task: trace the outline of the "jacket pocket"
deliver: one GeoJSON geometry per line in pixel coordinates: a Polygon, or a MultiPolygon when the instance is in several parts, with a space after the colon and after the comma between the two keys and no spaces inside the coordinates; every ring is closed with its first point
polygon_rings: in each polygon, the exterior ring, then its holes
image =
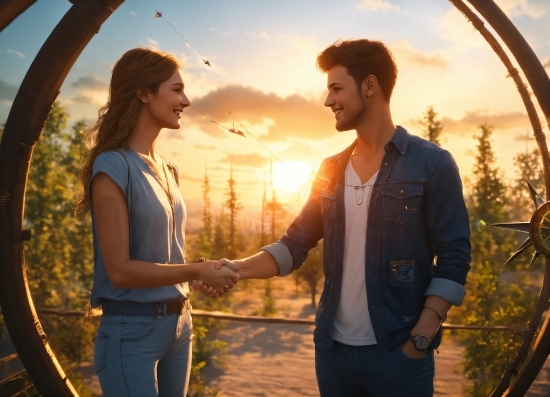
{"type": "Polygon", "coordinates": [[[394,261],[390,261],[390,271],[389,284],[394,287],[401,288],[415,288],[415,283],[414,260],[396,260],[394,261]]]}
{"type": "Polygon", "coordinates": [[[409,182],[405,183],[387,185],[382,188],[381,194],[384,198],[384,216],[387,221],[393,222],[399,224],[404,224],[414,219],[419,211],[421,206],[423,190],[423,186],[422,182],[409,182]]]}

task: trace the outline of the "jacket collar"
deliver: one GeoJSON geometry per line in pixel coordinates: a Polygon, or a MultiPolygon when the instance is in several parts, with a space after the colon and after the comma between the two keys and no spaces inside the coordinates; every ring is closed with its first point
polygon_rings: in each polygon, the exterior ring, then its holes
{"type": "MultiPolygon", "coordinates": [[[[392,144],[401,154],[405,154],[408,146],[410,136],[406,129],[401,126],[397,126],[395,132],[393,136],[390,140],[388,144],[392,144]]],[[[343,151],[336,155],[336,160],[338,164],[339,169],[346,166],[348,161],[351,156],[357,145],[357,139],[355,139],[352,144],[343,151]]]]}

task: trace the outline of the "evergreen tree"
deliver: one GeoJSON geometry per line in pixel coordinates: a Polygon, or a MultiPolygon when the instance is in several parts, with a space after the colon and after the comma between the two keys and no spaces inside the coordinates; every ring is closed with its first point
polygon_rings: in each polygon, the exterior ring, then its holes
{"type": "Polygon", "coordinates": [[[489,223],[499,222],[503,220],[505,212],[506,198],[506,188],[499,168],[495,166],[496,160],[492,147],[491,140],[493,127],[486,124],[480,125],[480,133],[475,137],[478,140],[476,161],[474,165],[473,176],[475,181],[473,185],[472,197],[474,201],[471,215],[478,221],[489,223]]]}
{"type": "Polygon", "coordinates": [[[206,167],[203,182],[203,201],[204,205],[202,222],[203,220],[203,228],[199,234],[197,242],[197,251],[196,256],[209,258],[213,257],[213,232],[212,219],[210,209],[210,182],[208,177],[206,167]]]}
{"type": "Polygon", "coordinates": [[[29,175],[28,186],[25,203],[25,225],[32,230],[32,238],[25,246],[26,261],[29,274],[29,283],[34,299],[39,306],[43,305],[71,309],[83,309],[83,300],[78,298],[86,295],[91,287],[93,275],[93,261],[91,223],[89,217],[78,221],[73,214],[74,205],[81,189],[78,177],[81,157],[86,149],[82,137],[86,125],[84,121],[77,121],[69,132],[65,131],[69,116],[65,109],[56,102],[53,107],[40,138],[34,148],[32,165],[29,175]]]}
{"type": "Polygon", "coordinates": [[[237,223],[237,217],[238,213],[242,208],[236,189],[236,182],[233,178],[233,169],[231,165],[230,177],[228,181],[228,189],[226,194],[227,198],[225,205],[229,212],[228,217],[227,253],[227,256],[231,258],[237,257],[238,251],[238,244],[237,240],[238,236],[237,223]]]}
{"type": "Polygon", "coordinates": [[[440,137],[443,130],[443,127],[437,116],[437,113],[434,111],[433,106],[429,106],[423,116],[421,120],[421,124],[425,127],[425,138],[441,147],[441,142],[440,137]]]}
{"type": "Polygon", "coordinates": [[[279,200],[276,193],[275,189],[272,189],[272,196],[270,201],[266,203],[265,208],[269,219],[270,225],[270,235],[271,243],[275,242],[277,238],[278,229],[279,223],[286,215],[286,211],[283,205],[279,200]]]}
{"type": "MultiPolygon", "coordinates": [[[[476,161],[474,167],[472,190],[468,206],[471,221],[472,267],[467,279],[467,292],[463,305],[450,311],[449,322],[477,325],[495,325],[524,326],[531,316],[536,300],[534,294],[526,288],[526,283],[523,279],[511,277],[512,282],[500,277],[502,273],[500,267],[515,249],[517,243],[512,232],[488,227],[488,223],[508,221],[506,212],[507,190],[499,171],[495,164],[496,159],[491,144],[492,127],[485,124],[480,127],[480,132],[476,137],[478,141],[476,161]]],[[[497,384],[514,352],[521,343],[523,336],[521,332],[510,333],[486,331],[463,331],[458,333],[459,338],[465,345],[465,356],[464,371],[471,384],[466,391],[472,396],[487,396],[497,384]]]]}

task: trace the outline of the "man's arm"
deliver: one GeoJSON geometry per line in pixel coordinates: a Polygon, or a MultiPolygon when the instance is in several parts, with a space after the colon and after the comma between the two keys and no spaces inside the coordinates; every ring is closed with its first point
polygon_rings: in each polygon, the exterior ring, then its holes
{"type": "Polygon", "coordinates": [[[220,259],[220,264],[227,266],[239,275],[239,280],[246,279],[265,279],[277,276],[279,272],[279,270],[275,260],[269,252],[265,251],[261,251],[256,254],[247,258],[236,260],[220,259]]]}
{"type": "MultiPolygon", "coordinates": [[[[239,280],[246,279],[265,279],[277,276],[279,274],[279,270],[275,260],[271,254],[266,251],[261,251],[256,254],[247,258],[235,260],[231,260],[224,258],[220,260],[216,266],[219,270],[222,266],[226,266],[238,274],[239,280]]],[[[195,280],[192,285],[193,290],[198,290],[206,296],[213,298],[219,297],[224,295],[218,293],[212,288],[207,285],[201,280],[195,280]]],[[[225,292],[229,292],[227,288],[225,292]]]]}
{"type": "MultiPolygon", "coordinates": [[[[447,312],[451,307],[453,305],[437,295],[432,295],[427,297],[424,308],[418,321],[414,328],[411,331],[411,335],[415,336],[420,335],[424,335],[431,341],[434,339],[442,323],[447,316],[447,312]]],[[[411,357],[423,357],[426,353],[417,351],[414,347],[412,341],[408,340],[403,346],[403,350],[405,354],[411,357]]]]}

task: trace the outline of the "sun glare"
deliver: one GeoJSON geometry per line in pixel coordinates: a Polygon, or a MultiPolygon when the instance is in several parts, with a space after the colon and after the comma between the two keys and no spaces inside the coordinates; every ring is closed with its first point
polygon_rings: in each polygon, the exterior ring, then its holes
{"type": "Polygon", "coordinates": [[[283,164],[281,163],[273,163],[273,181],[275,189],[281,189],[289,193],[293,193],[299,189],[303,184],[307,183],[312,171],[312,167],[308,163],[301,161],[288,161],[283,164]]]}

